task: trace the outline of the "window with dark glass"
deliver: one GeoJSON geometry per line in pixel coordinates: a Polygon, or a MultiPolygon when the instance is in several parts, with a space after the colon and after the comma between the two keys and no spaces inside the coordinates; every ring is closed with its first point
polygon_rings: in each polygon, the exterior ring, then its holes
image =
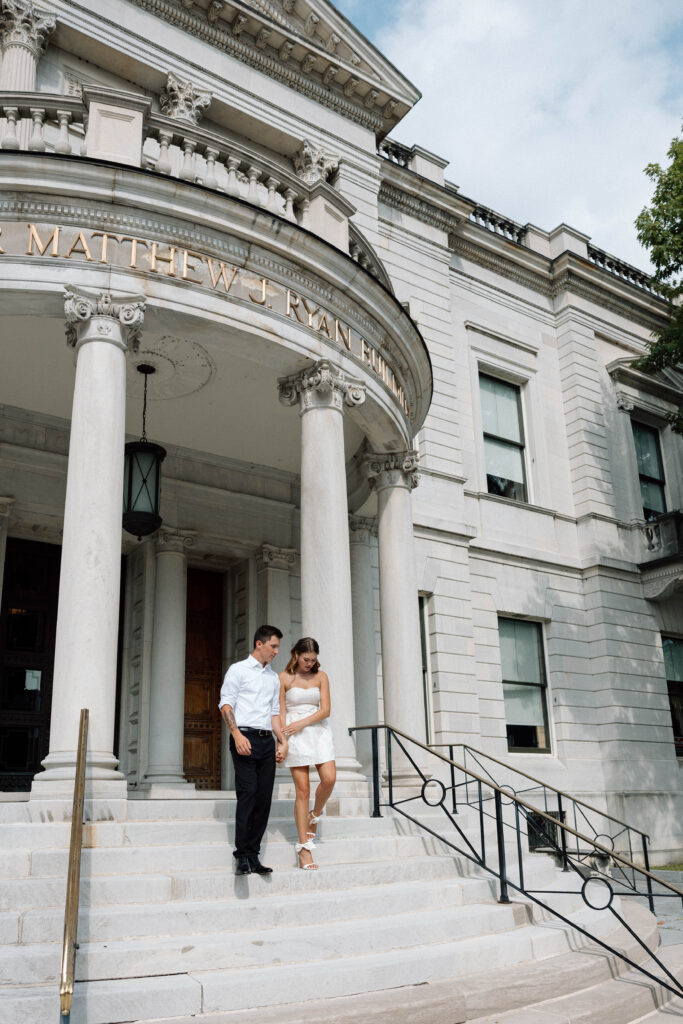
{"type": "Polygon", "coordinates": [[[683,640],[664,636],[662,640],[673,729],[676,755],[683,758],[683,640]]]}
{"type": "Polygon", "coordinates": [[[433,741],[432,717],[431,684],[431,677],[429,663],[428,636],[428,612],[426,595],[420,593],[418,597],[419,605],[419,611],[421,646],[422,677],[425,723],[425,735],[427,744],[433,741]]]}
{"type": "Polygon", "coordinates": [[[633,420],[632,426],[638,469],[644,519],[649,520],[666,511],[665,480],[658,429],[633,420]]]}
{"type": "Polygon", "coordinates": [[[483,427],[487,489],[488,493],[526,502],[527,490],[524,462],[524,437],[520,387],[484,374],[479,375],[483,427]]]}
{"type": "Polygon", "coordinates": [[[498,622],[508,747],[510,751],[549,752],[549,737],[546,695],[546,680],[541,625],[537,623],[507,618],[499,618],[498,622]]]}

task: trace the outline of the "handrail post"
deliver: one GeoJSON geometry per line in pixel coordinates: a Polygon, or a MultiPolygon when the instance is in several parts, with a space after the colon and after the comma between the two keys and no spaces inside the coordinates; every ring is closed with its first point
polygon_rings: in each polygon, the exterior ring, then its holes
{"type": "Polygon", "coordinates": [[[498,903],[510,903],[507,888],[505,848],[504,830],[502,812],[502,800],[500,790],[496,789],[494,795],[499,866],[500,894],[498,903]]]}
{"type": "MultiPolygon", "coordinates": [[[[646,877],[646,881],[648,893],[648,902],[651,913],[655,913],[654,903],[651,878],[648,873],[646,877]]],[[[649,859],[647,847],[647,838],[646,834],[642,834],[642,844],[645,868],[649,872],[649,859]]]]}
{"type": "Polygon", "coordinates": [[[378,735],[377,727],[373,727],[371,731],[373,783],[373,810],[372,817],[376,818],[381,817],[380,804],[380,789],[379,766],[378,735]]]}
{"type": "Polygon", "coordinates": [[[386,730],[387,775],[388,777],[389,801],[389,805],[393,807],[393,787],[392,764],[391,739],[391,730],[388,726],[386,730]]]}
{"type": "MultiPolygon", "coordinates": [[[[563,872],[569,872],[567,850],[567,846],[566,833],[564,828],[560,828],[562,854],[563,872]]],[[[560,825],[564,825],[564,814],[561,794],[558,792],[558,812],[560,825]]]]}
{"type": "Polygon", "coordinates": [[[65,909],[61,975],[60,980],[60,1003],[62,1016],[67,1018],[70,1014],[74,990],[75,962],[76,951],[78,947],[77,938],[80,876],[85,788],[86,760],[89,709],[82,709],[80,714],[78,748],[75,775],[65,909]]]}
{"type": "Polygon", "coordinates": [[[455,773],[453,761],[454,759],[454,745],[449,743],[449,757],[451,762],[450,767],[450,775],[452,794],[452,810],[454,814],[457,814],[457,807],[455,783],[455,773]]]}

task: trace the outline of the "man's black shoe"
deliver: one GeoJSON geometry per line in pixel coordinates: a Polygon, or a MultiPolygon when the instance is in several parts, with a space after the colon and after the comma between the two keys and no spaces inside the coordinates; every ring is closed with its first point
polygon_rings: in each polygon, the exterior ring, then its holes
{"type": "Polygon", "coordinates": [[[252,857],[248,859],[251,872],[261,874],[270,874],[274,870],[270,867],[264,866],[260,861],[258,857],[252,857]]]}
{"type": "Polygon", "coordinates": [[[235,875],[242,875],[249,874],[252,869],[249,859],[245,856],[240,856],[236,858],[236,868],[235,875]]]}

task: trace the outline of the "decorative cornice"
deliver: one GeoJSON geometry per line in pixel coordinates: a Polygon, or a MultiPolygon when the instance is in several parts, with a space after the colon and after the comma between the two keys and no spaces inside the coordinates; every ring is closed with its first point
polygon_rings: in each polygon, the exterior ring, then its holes
{"type": "Polygon", "coordinates": [[[32,0],[0,0],[0,36],[3,52],[10,46],[23,46],[29,49],[37,59],[46,47],[49,35],[55,30],[56,22],[54,15],[35,6],[32,0]]]}
{"type": "Polygon", "coordinates": [[[166,90],[160,94],[160,106],[163,113],[173,119],[197,125],[202,116],[204,111],[209,105],[212,98],[210,92],[196,89],[191,82],[182,80],[172,72],[169,72],[166,85],[166,90]]]}
{"type": "Polygon", "coordinates": [[[616,405],[617,409],[623,412],[628,413],[632,412],[634,408],[634,403],[631,397],[620,391],[616,391],[616,405]]]}
{"type": "MultiPolygon", "coordinates": [[[[145,302],[129,299],[114,302],[111,293],[105,291],[89,294],[76,292],[65,288],[64,303],[67,343],[74,348],[77,344],[83,327],[94,317],[118,321],[122,335],[128,348],[135,350],[138,345],[144,320],[145,302]]],[[[105,341],[105,336],[112,332],[106,330],[106,325],[101,324],[97,327],[105,341]]]]}
{"type": "Polygon", "coordinates": [[[311,186],[320,181],[327,181],[330,176],[338,170],[339,158],[327,153],[321,145],[304,138],[300,151],[293,157],[293,163],[297,174],[305,184],[311,186]]]}
{"type": "MultiPolygon", "coordinates": [[[[366,110],[362,103],[351,102],[341,89],[338,93],[332,86],[332,78],[325,82],[327,71],[323,72],[320,82],[309,77],[291,62],[291,54],[295,44],[304,45],[295,35],[294,40],[286,40],[277,52],[269,48],[268,42],[262,38],[262,28],[253,39],[241,30],[235,35],[232,30],[232,24],[218,17],[212,23],[207,19],[206,12],[172,4],[169,0],[130,0],[137,6],[163,19],[167,22],[217,47],[246,64],[264,73],[373,132],[384,134],[387,129],[382,111],[366,110]]],[[[280,33],[291,31],[283,26],[277,26],[280,33]]]]}
{"type": "Polygon", "coordinates": [[[314,408],[330,407],[343,412],[343,406],[354,407],[364,403],[366,395],[366,390],[363,384],[346,376],[338,367],[326,360],[321,360],[310,367],[296,374],[278,379],[278,394],[280,402],[291,407],[299,402],[302,413],[314,408]]]}
{"type": "Polygon", "coordinates": [[[195,546],[197,537],[197,531],[181,529],[164,525],[159,531],[155,539],[155,549],[157,554],[170,552],[183,554],[187,550],[195,546]]]}
{"type": "Polygon", "coordinates": [[[269,569],[276,569],[286,571],[291,571],[296,564],[297,554],[296,549],[286,549],[267,544],[263,544],[255,553],[257,573],[269,569]]]}
{"type": "Polygon", "coordinates": [[[378,201],[391,208],[396,209],[429,225],[448,233],[455,232],[461,220],[457,215],[450,213],[427,201],[402,190],[384,181],[379,190],[378,201]]]}
{"type": "Polygon", "coordinates": [[[419,482],[419,454],[414,450],[386,453],[367,453],[364,462],[369,483],[373,490],[380,490],[386,487],[401,486],[411,489],[415,488],[419,482]]]}

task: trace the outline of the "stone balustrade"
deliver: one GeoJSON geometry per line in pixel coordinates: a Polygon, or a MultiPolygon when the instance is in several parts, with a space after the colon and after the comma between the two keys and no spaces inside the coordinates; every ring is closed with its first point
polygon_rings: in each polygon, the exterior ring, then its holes
{"type": "Polygon", "coordinates": [[[408,168],[412,159],[412,149],[390,139],[385,139],[379,143],[377,151],[379,156],[400,166],[408,168]]]}
{"type": "Polygon", "coordinates": [[[597,267],[651,294],[657,294],[652,285],[651,277],[638,269],[598,248],[588,244],[588,259],[597,267]]]}
{"type": "Polygon", "coordinates": [[[470,214],[470,220],[492,232],[522,245],[526,234],[526,227],[492,210],[481,205],[477,205],[470,214]]]}
{"type": "Polygon", "coordinates": [[[157,172],[191,182],[243,199],[307,228],[308,191],[297,176],[284,165],[264,157],[244,145],[201,127],[194,126],[162,115],[150,114],[146,121],[144,132],[143,161],[157,172]]]}
{"type": "Polygon", "coordinates": [[[1,131],[0,148],[4,150],[18,150],[24,147],[33,152],[53,152],[69,155],[85,155],[84,143],[87,120],[87,113],[81,99],[70,96],[48,95],[41,93],[18,92],[14,93],[3,92],[0,96],[0,114],[4,120],[1,131]],[[22,144],[21,126],[27,122],[31,125],[27,144],[22,144]]]}

